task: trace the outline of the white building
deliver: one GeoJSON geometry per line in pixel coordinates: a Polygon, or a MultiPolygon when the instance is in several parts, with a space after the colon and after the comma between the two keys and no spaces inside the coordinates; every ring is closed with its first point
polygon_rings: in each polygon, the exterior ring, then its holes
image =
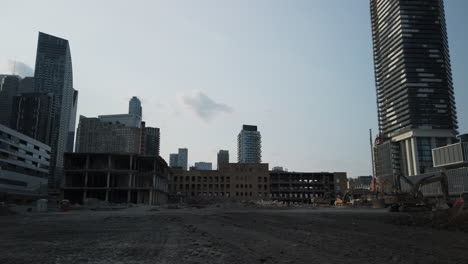
{"type": "Polygon", "coordinates": [[[47,196],[47,190],[49,173],[51,149],[49,146],[0,124],[0,195],[20,197],[38,197],[47,196]]]}

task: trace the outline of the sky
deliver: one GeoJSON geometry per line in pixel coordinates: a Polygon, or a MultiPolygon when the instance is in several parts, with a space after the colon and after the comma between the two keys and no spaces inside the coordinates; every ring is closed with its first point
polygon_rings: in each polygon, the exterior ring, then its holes
{"type": "MultiPolygon", "coordinates": [[[[189,164],[201,161],[213,162],[215,168],[217,150],[229,149],[231,162],[237,162],[237,136],[243,124],[257,125],[262,135],[262,161],[274,166],[282,166],[292,171],[346,171],[349,177],[370,175],[372,170],[369,137],[369,129],[377,133],[377,115],[373,66],[369,0],[211,0],[123,1],[119,0],[41,1],[2,1],[0,57],[20,62],[26,73],[34,67],[38,31],[69,39],[72,54],[74,86],[79,92],[78,115],[93,116],[128,112],[128,99],[136,95],[142,100],[143,118],[148,126],[161,128],[161,155],[165,160],[180,147],[189,148],[189,164]]],[[[460,132],[468,132],[468,76],[466,72],[468,57],[468,35],[466,31],[468,4],[467,0],[445,0],[445,7],[460,132]]],[[[0,71],[12,63],[0,63],[0,71]]]]}

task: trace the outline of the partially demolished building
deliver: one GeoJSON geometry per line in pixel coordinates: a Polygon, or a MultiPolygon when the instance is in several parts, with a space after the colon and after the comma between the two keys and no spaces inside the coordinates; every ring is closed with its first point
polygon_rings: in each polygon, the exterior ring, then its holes
{"type": "Polygon", "coordinates": [[[166,162],[159,156],[145,156],[134,154],[120,153],[66,153],[64,157],[65,159],[65,175],[62,189],[64,198],[70,200],[71,203],[81,203],[88,198],[94,198],[114,203],[129,203],[153,205],[162,204],[167,202],[168,185],[168,167],[166,162]]]}

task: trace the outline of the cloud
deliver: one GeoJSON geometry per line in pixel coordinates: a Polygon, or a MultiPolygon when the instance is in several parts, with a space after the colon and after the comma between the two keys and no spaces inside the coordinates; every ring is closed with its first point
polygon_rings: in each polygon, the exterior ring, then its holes
{"type": "Polygon", "coordinates": [[[14,74],[22,76],[20,77],[25,77],[34,76],[34,74],[33,69],[29,66],[21,62],[17,61],[1,56],[0,57],[0,74],[14,74]]]}
{"type": "Polygon", "coordinates": [[[208,121],[212,119],[212,118],[220,113],[231,113],[233,108],[225,104],[219,103],[216,102],[205,94],[199,91],[190,91],[192,92],[185,93],[179,96],[179,99],[184,106],[188,109],[194,113],[203,120],[208,121]]]}

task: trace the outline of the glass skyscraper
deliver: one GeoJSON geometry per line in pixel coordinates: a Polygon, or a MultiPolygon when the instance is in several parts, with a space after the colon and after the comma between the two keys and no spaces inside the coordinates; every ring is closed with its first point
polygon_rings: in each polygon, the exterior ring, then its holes
{"type": "Polygon", "coordinates": [[[238,136],[238,163],[261,163],[261,137],[260,133],[257,129],[257,126],[247,125],[243,125],[243,129],[241,131],[238,136]]]}
{"type": "Polygon", "coordinates": [[[453,87],[443,0],[370,0],[376,88],[378,109],[379,137],[376,147],[376,173],[382,175],[394,175],[398,173],[408,176],[424,173],[432,170],[432,158],[431,149],[450,143],[457,133],[457,121],[453,87]]]}
{"type": "Polygon", "coordinates": [[[40,32],[39,34],[36,59],[34,79],[34,88],[36,92],[53,94],[53,104],[51,113],[52,117],[51,136],[51,154],[50,171],[49,186],[53,188],[59,187],[63,172],[63,155],[66,150],[69,140],[70,120],[72,119],[74,96],[72,67],[72,63],[69,42],[67,40],[40,32]]]}

